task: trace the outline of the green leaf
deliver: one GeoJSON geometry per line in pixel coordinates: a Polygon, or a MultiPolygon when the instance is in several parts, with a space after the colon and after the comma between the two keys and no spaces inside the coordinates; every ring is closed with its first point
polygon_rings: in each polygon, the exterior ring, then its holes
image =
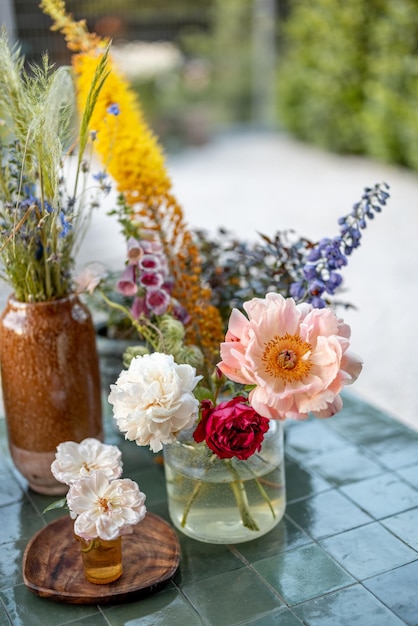
{"type": "Polygon", "coordinates": [[[67,502],[66,498],[62,498],[62,499],[55,501],[46,507],[42,512],[43,514],[49,511],[61,508],[66,508],[67,506],[67,502]]]}
{"type": "Polygon", "coordinates": [[[213,401],[213,392],[208,388],[204,386],[199,386],[195,388],[193,392],[196,398],[201,402],[208,399],[213,401]]]}

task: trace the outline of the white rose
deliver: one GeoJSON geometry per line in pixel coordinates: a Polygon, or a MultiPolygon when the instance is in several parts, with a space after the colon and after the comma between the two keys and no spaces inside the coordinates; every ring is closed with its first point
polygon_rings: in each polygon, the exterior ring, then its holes
{"type": "Polygon", "coordinates": [[[196,369],[186,364],[175,364],[173,356],[156,352],[149,355],[138,356],[132,360],[128,370],[122,371],[116,383],[111,386],[111,392],[108,399],[113,406],[113,413],[120,431],[125,434],[125,438],[135,442],[140,446],[149,445],[154,452],[160,451],[163,445],[174,442],[178,432],[193,425],[197,418],[199,403],[192,392],[202,376],[196,376],[196,369]]]}
{"type": "Polygon", "coordinates": [[[121,535],[132,533],[133,527],[145,517],[146,513],[145,501],[146,497],[140,490],[138,484],[129,479],[121,479],[109,480],[103,471],[98,471],[88,476],[81,478],[70,486],[67,496],[67,501],[72,518],[75,519],[74,530],[75,534],[88,540],[98,537],[107,540],[111,540],[121,535]]]}
{"type": "Polygon", "coordinates": [[[79,443],[69,441],[61,443],[57,447],[55,458],[51,465],[51,472],[58,481],[69,485],[82,477],[89,475],[95,471],[100,470],[104,472],[108,479],[112,479],[119,478],[122,473],[122,465],[121,452],[116,445],[105,444],[94,438],[88,438],[79,443]]]}

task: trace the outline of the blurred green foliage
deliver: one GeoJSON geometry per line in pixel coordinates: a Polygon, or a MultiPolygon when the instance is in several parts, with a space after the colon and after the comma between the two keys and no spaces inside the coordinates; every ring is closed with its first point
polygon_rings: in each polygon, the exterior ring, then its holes
{"type": "Polygon", "coordinates": [[[278,105],[280,124],[300,138],[336,152],[365,154],[377,159],[398,163],[418,170],[418,13],[417,0],[292,0],[288,17],[283,25],[278,77],[278,105]]]}
{"type": "Polygon", "coordinates": [[[208,94],[211,104],[215,108],[218,121],[228,122],[246,121],[250,118],[251,88],[251,49],[253,0],[213,0],[211,11],[211,28],[207,33],[203,33],[190,35],[186,33],[181,39],[187,54],[204,60],[211,66],[211,77],[208,94]]]}
{"type": "Polygon", "coordinates": [[[154,78],[134,79],[133,86],[138,93],[148,121],[168,149],[175,149],[185,144],[202,144],[215,132],[224,127],[247,122],[251,119],[252,89],[251,62],[252,14],[253,0],[213,0],[207,13],[209,26],[205,29],[189,26],[182,28],[175,42],[183,57],[183,62],[177,67],[154,78]]]}

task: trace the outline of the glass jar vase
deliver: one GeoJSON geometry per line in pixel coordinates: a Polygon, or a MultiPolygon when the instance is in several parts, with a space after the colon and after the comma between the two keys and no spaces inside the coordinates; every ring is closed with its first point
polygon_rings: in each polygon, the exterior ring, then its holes
{"type": "Polygon", "coordinates": [[[98,537],[88,540],[75,535],[80,544],[85,578],[90,582],[96,584],[108,584],[120,578],[122,574],[122,537],[120,536],[113,540],[104,540],[98,537]]]}
{"type": "Polygon", "coordinates": [[[183,533],[197,540],[210,543],[230,544],[248,541],[264,535],[277,525],[283,516],[286,504],[282,423],[271,420],[269,429],[264,438],[261,450],[244,461],[236,459],[220,459],[209,450],[205,443],[197,444],[193,439],[193,429],[180,434],[178,440],[164,448],[164,456],[169,513],[174,526],[183,533]]]}

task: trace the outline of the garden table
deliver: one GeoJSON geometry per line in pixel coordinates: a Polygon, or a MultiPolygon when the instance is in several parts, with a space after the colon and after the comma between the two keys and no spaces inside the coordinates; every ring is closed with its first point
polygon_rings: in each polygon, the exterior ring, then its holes
{"type": "MultiPolygon", "coordinates": [[[[37,596],[24,585],[22,574],[22,558],[26,546],[35,532],[66,512],[58,510],[42,514],[43,509],[55,499],[32,492],[12,466],[8,452],[5,419],[0,420],[0,626],[59,626],[72,623],[85,626],[186,626],[275,626],[387,626],[418,625],[418,433],[353,395],[344,394],[344,411],[329,420],[310,419],[304,422],[285,422],[287,505],[285,517],[275,529],[260,539],[236,545],[212,545],[198,542],[179,534],[181,552],[180,565],[173,578],[159,591],[147,597],[121,604],[89,605],[59,603],[37,596]]],[[[136,480],[147,496],[147,510],[169,521],[161,457],[122,439],[106,417],[106,442],[117,444],[122,450],[125,476],[136,480]]]]}

